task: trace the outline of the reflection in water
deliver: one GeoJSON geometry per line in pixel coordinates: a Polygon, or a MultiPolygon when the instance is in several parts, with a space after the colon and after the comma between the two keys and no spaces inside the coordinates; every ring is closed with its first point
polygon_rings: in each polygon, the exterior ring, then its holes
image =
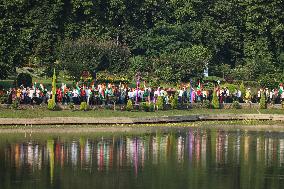
{"type": "MultiPolygon", "coordinates": [[[[210,178],[210,169],[214,168],[217,170],[224,169],[228,166],[234,171],[238,170],[231,167],[239,167],[243,170],[240,174],[253,174],[246,169],[252,166],[256,166],[255,173],[260,174],[257,178],[265,178],[267,173],[265,169],[273,168],[276,178],[283,180],[284,156],[284,136],[280,133],[253,133],[237,131],[236,132],[219,130],[188,129],[186,132],[179,132],[150,134],[139,136],[129,136],[93,137],[85,137],[75,138],[70,141],[61,137],[49,139],[44,142],[35,141],[21,142],[7,142],[1,151],[5,152],[5,164],[8,163],[13,167],[17,175],[24,173],[27,168],[30,174],[41,172],[47,168],[49,171],[49,181],[52,186],[55,183],[58,176],[61,174],[59,170],[69,166],[74,170],[88,171],[90,175],[97,170],[103,174],[112,173],[118,173],[122,170],[130,170],[137,179],[142,174],[157,166],[163,166],[169,170],[176,170],[167,167],[176,167],[177,171],[185,171],[178,164],[195,168],[193,170],[189,169],[188,172],[202,170],[207,170],[206,175],[210,178]],[[262,171],[257,172],[260,166],[262,171]]],[[[240,177],[246,179],[245,175],[240,177]]],[[[201,178],[205,179],[203,174],[201,178]]]]}

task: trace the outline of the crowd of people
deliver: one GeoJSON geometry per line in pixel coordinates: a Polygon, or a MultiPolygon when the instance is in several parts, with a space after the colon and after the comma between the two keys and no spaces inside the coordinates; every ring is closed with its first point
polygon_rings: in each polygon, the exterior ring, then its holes
{"type": "MultiPolygon", "coordinates": [[[[89,86],[76,84],[74,87],[68,87],[63,82],[60,88],[59,86],[56,91],[55,98],[56,102],[65,105],[72,103],[77,105],[84,101],[89,105],[103,105],[115,103],[118,104],[126,104],[129,99],[133,101],[133,103],[148,102],[156,102],[159,96],[163,97],[165,103],[168,104],[176,96],[178,99],[178,103],[191,103],[202,102],[205,100],[211,101],[213,97],[213,90],[205,90],[200,84],[196,87],[189,84],[184,84],[177,88],[149,87],[145,82],[143,86],[134,87],[130,87],[126,84],[118,84],[120,85],[102,83],[96,85],[92,84],[89,86]]],[[[283,85],[280,84],[279,88],[272,89],[264,88],[259,89],[258,94],[253,95],[250,88],[247,88],[245,93],[238,89],[231,91],[226,87],[220,87],[218,84],[215,88],[220,103],[231,103],[234,101],[238,101],[241,103],[247,102],[257,103],[260,101],[261,95],[265,95],[265,98],[268,103],[281,103],[284,98],[283,85]]],[[[30,87],[21,86],[17,88],[11,88],[6,91],[2,90],[0,92],[8,97],[5,103],[11,103],[15,100],[22,104],[38,104],[47,103],[52,96],[52,90],[47,88],[42,84],[35,83],[30,87]]]]}

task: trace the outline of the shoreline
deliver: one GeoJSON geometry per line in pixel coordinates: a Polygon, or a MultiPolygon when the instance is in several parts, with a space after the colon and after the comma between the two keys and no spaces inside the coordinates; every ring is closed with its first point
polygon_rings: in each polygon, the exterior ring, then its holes
{"type": "Polygon", "coordinates": [[[73,125],[56,125],[58,126],[50,125],[26,126],[0,127],[0,134],[25,134],[25,137],[35,135],[48,134],[52,135],[56,134],[98,134],[102,133],[119,134],[131,133],[132,134],[165,132],[174,131],[179,131],[191,129],[216,129],[232,131],[241,130],[246,132],[249,131],[262,131],[271,132],[284,133],[284,123],[274,122],[272,124],[268,124],[265,122],[257,122],[253,124],[237,123],[236,124],[223,122],[206,122],[190,123],[186,123],[166,124],[149,124],[147,125],[143,124],[139,124],[126,125],[128,124],[105,126],[107,125],[101,125],[97,126],[91,125],[81,125],[77,127],[73,125]]]}
{"type": "Polygon", "coordinates": [[[284,115],[274,114],[200,114],[200,115],[197,114],[193,115],[183,115],[167,116],[145,117],[96,117],[98,118],[92,117],[54,117],[32,118],[0,118],[0,126],[25,125],[25,126],[30,125],[109,125],[126,124],[131,125],[142,124],[149,124],[172,123],[194,122],[215,121],[237,121],[244,120],[267,121],[275,121],[284,122],[284,115]]]}

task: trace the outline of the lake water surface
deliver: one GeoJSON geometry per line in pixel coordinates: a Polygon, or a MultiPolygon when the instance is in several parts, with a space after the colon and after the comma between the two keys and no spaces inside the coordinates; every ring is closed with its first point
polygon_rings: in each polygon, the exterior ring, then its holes
{"type": "Polygon", "coordinates": [[[95,189],[112,188],[131,189],[135,188],[160,189],[170,188],[175,189],[208,189],[251,188],[260,189],[264,188],[275,189],[284,189],[284,132],[232,130],[190,128],[185,129],[159,130],[155,132],[135,134],[122,133],[108,134],[89,133],[59,134],[0,134],[0,189],[50,189],[54,188],[75,189],[95,189]]]}

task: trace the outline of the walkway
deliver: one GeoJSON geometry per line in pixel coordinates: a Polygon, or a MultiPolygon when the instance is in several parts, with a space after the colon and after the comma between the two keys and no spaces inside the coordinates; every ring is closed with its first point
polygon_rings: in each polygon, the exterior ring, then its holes
{"type": "Polygon", "coordinates": [[[0,118],[0,125],[58,125],[77,124],[75,125],[82,124],[90,124],[94,125],[103,124],[139,124],[162,123],[174,123],[185,122],[208,121],[213,121],[220,120],[224,121],[229,120],[265,120],[280,121],[284,121],[284,115],[270,114],[212,114],[208,115],[200,115],[174,116],[152,117],[131,118],[129,117],[104,117],[100,118],[84,117],[56,117],[34,118],[33,119],[27,118],[0,118]]]}

